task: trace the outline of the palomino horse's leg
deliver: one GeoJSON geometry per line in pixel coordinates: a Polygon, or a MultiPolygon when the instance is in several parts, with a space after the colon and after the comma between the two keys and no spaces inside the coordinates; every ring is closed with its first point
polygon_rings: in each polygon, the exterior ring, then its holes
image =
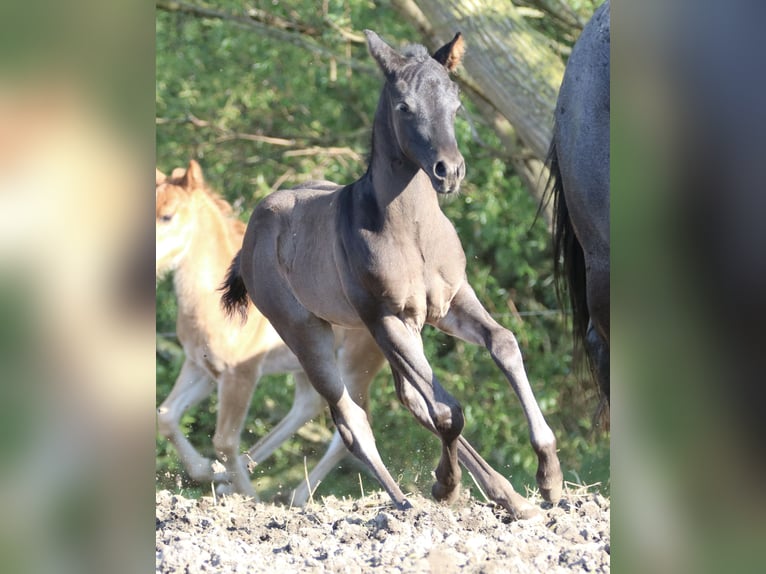
{"type": "Polygon", "coordinates": [[[391,365],[400,399],[422,425],[431,430],[435,431],[442,441],[442,455],[435,472],[437,481],[432,488],[432,494],[438,500],[451,501],[457,496],[461,477],[461,472],[457,456],[457,441],[462,430],[464,421],[461,407],[457,400],[445,390],[434,375],[423,351],[422,341],[418,332],[392,314],[369,326],[384,354],[391,365]]]}
{"type": "Polygon", "coordinates": [[[242,462],[246,464],[251,462],[259,464],[266,459],[280,446],[308,421],[316,416],[324,409],[326,404],[323,398],[317,393],[304,373],[298,372],[294,374],[295,388],[293,404],[287,415],[265,436],[261,439],[242,456],[242,462]]]}
{"type": "Polygon", "coordinates": [[[255,386],[259,377],[260,365],[255,365],[250,368],[244,368],[240,365],[236,370],[222,373],[219,377],[218,396],[219,400],[216,427],[213,442],[217,456],[226,468],[228,484],[220,483],[218,489],[219,493],[238,492],[258,499],[251,483],[249,473],[239,454],[240,439],[255,386]]]}
{"type": "Polygon", "coordinates": [[[182,463],[190,478],[197,482],[208,482],[213,480],[214,476],[210,459],[204,457],[195,449],[184,435],[180,427],[180,420],[185,412],[211,394],[215,388],[214,381],[199,367],[187,358],[184,362],[180,372],[170,393],[158,409],[158,430],[175,448],[182,463]]]}
{"type": "MultiPolygon", "coordinates": [[[[369,387],[375,375],[383,366],[385,359],[377,345],[368,332],[364,329],[345,330],[338,353],[338,360],[344,382],[349,393],[354,401],[365,409],[369,422],[370,418],[369,407],[369,387]]],[[[301,506],[305,505],[310,496],[309,488],[314,489],[317,485],[348,453],[337,429],[326,452],[314,468],[308,477],[308,482],[302,481],[295,490],[293,497],[293,504],[301,506]]]]}
{"type": "Polygon", "coordinates": [[[538,458],[537,482],[544,500],[556,503],[561,496],[563,477],[556,451],[556,442],[553,433],[546,422],[534,396],[525,371],[521,354],[518,344],[512,333],[498,324],[480,303],[472,288],[466,282],[452,300],[449,312],[436,326],[445,332],[472,343],[484,345],[510,382],[520,401],[530,428],[530,440],[538,458]]]}
{"type": "Polygon", "coordinates": [[[296,506],[304,506],[308,501],[313,491],[327,474],[331,471],[348,455],[349,451],[346,447],[339,432],[336,429],[327,450],[319,462],[317,463],[308,476],[308,484],[305,480],[301,481],[294,491],[291,503],[296,506]]]}

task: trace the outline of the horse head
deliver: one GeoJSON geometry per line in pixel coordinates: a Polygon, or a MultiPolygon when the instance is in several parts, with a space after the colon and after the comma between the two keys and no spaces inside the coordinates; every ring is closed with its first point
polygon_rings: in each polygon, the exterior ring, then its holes
{"type": "Polygon", "coordinates": [[[192,193],[196,190],[204,188],[204,179],[201,167],[195,160],[191,160],[187,169],[175,168],[169,178],[156,169],[156,275],[159,277],[170,271],[174,270],[183,256],[189,244],[194,212],[191,206],[192,193]]]}
{"type": "Polygon", "coordinates": [[[381,98],[381,104],[389,120],[389,125],[402,155],[428,175],[435,190],[440,193],[449,194],[457,191],[465,175],[465,161],[458,148],[454,130],[455,117],[460,105],[458,86],[448,76],[459,64],[464,51],[464,43],[460,33],[431,56],[423,46],[417,45],[409,46],[400,53],[388,45],[374,32],[365,30],[369,49],[387,79],[381,98]]]}

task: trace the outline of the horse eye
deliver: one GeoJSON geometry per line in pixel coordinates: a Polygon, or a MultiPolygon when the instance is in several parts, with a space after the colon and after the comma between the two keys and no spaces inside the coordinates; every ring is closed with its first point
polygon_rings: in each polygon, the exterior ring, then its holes
{"type": "Polygon", "coordinates": [[[164,222],[168,222],[173,218],[173,214],[163,214],[160,218],[161,221],[164,222]]]}
{"type": "Polygon", "coordinates": [[[403,102],[399,102],[401,103],[396,104],[395,109],[403,113],[410,113],[411,110],[407,104],[403,102]]]}

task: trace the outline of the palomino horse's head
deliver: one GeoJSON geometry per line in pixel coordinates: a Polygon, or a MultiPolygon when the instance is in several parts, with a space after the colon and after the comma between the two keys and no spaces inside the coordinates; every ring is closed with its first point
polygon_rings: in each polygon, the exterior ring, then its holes
{"type": "Polygon", "coordinates": [[[374,32],[367,30],[366,35],[370,52],[384,72],[386,79],[381,105],[388,106],[388,114],[399,147],[405,156],[427,174],[437,192],[447,194],[457,191],[465,174],[465,162],[458,148],[454,131],[455,116],[460,106],[458,86],[448,76],[459,64],[464,51],[464,43],[460,33],[431,57],[423,46],[410,46],[400,53],[389,46],[374,32]]]}
{"type": "Polygon", "coordinates": [[[169,178],[156,169],[156,274],[158,278],[175,269],[188,247],[194,227],[193,223],[194,211],[191,204],[193,191],[204,188],[204,180],[201,167],[195,160],[191,160],[187,169],[175,168],[169,178]]]}

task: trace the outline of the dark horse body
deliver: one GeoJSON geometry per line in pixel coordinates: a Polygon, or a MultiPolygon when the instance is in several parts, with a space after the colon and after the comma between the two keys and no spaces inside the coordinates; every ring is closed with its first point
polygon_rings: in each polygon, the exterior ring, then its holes
{"type": "Polygon", "coordinates": [[[413,46],[400,54],[368,30],[368,48],[387,78],[374,120],[371,164],[363,177],[345,188],[328,182],[313,182],[269,195],[253,211],[240,254],[233,260],[222,301],[229,310],[245,310],[248,294],[299,359],[314,387],[328,402],[337,427],[348,449],[364,462],[400,509],[410,505],[381,460],[365,412],[350,399],[334,359],[332,325],[370,330],[392,368],[398,396],[419,422],[442,439],[442,454],[432,492],[438,500],[454,500],[459,490],[461,460],[489,496],[519,518],[535,514],[538,510],[515,491],[507,480],[492,469],[461,435],[464,419],[460,404],[439,384],[424,354],[420,331],[426,323],[467,341],[486,346],[518,394],[530,426],[531,441],[539,460],[537,479],[544,498],[554,501],[560,497],[562,480],[555,439],[536,402],[526,376],[519,347],[513,335],[494,321],[478,300],[466,279],[465,255],[455,229],[439,207],[437,195],[457,192],[466,170],[454,136],[454,119],[459,106],[458,90],[448,74],[462,58],[463,40],[459,34],[432,56],[421,46],[413,46]]]}
{"type": "Polygon", "coordinates": [[[557,277],[565,276],[572,309],[576,346],[580,348],[584,342],[591,366],[604,397],[609,401],[610,244],[609,240],[610,176],[610,6],[607,0],[594,14],[574,46],[567,65],[556,106],[554,132],[549,154],[554,205],[554,252],[557,277]]]}

